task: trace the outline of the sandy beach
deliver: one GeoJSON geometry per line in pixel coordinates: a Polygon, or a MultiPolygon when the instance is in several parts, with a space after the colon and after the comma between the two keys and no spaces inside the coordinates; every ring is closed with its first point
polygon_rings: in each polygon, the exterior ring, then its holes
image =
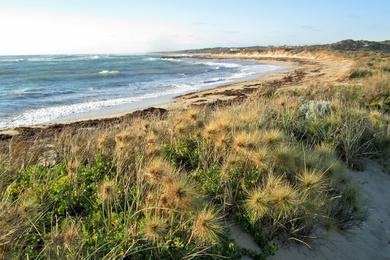
{"type": "MultiPolygon", "coordinates": [[[[0,130],[0,140],[6,140],[17,134],[31,136],[35,133],[52,132],[57,132],[64,128],[77,128],[113,124],[117,124],[134,117],[150,114],[155,112],[160,113],[164,113],[170,110],[176,110],[185,109],[191,106],[210,105],[214,106],[231,104],[233,102],[239,102],[247,98],[253,93],[259,91],[265,92],[269,89],[292,90],[296,88],[302,88],[313,87],[318,84],[328,84],[344,80],[352,65],[352,61],[335,56],[304,53],[299,56],[293,56],[290,54],[282,52],[254,52],[250,54],[246,53],[227,54],[223,53],[219,54],[196,54],[187,57],[194,57],[200,59],[238,59],[242,60],[255,61],[260,63],[278,65],[287,69],[276,72],[271,72],[254,79],[246,80],[220,86],[178,96],[174,98],[171,102],[153,105],[145,108],[123,113],[114,113],[110,115],[92,117],[87,119],[52,123],[37,125],[30,127],[20,127],[12,129],[0,130]]],[[[168,57],[172,58],[184,58],[180,55],[168,57]]]]}

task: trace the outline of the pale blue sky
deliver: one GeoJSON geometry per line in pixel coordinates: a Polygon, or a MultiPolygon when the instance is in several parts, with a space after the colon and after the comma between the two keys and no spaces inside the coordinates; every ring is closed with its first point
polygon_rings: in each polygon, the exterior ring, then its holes
{"type": "Polygon", "coordinates": [[[0,45],[0,54],[86,53],[128,53],[222,46],[279,45],[287,44],[291,45],[328,43],[349,38],[356,39],[379,40],[390,39],[390,0],[372,0],[368,1],[356,0],[275,0],[271,1],[251,0],[141,0],[137,1],[115,0],[8,0],[0,0],[0,29],[2,41],[0,45]]]}

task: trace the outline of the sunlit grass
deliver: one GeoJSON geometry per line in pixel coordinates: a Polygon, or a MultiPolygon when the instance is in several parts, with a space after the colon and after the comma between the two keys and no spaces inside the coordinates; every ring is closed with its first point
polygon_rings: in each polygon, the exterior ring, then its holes
{"type": "Polygon", "coordinates": [[[0,157],[0,259],[37,258],[66,258],[73,259],[94,258],[174,259],[198,256],[233,258],[242,254],[237,245],[228,238],[228,222],[234,222],[258,238],[263,236],[265,241],[294,237],[305,241],[313,229],[332,225],[342,228],[347,227],[357,219],[362,210],[360,194],[345,173],[348,168],[361,168],[363,159],[370,158],[386,162],[390,145],[389,117],[385,113],[388,76],[383,69],[385,63],[378,67],[371,66],[372,75],[357,77],[343,86],[325,86],[297,91],[281,90],[269,93],[265,97],[260,90],[244,102],[218,107],[190,107],[184,110],[172,111],[165,117],[153,116],[141,119],[130,119],[124,123],[77,131],[65,130],[53,137],[52,141],[46,137],[38,140],[12,140],[0,157]],[[370,84],[361,89],[358,84],[370,84]]]}

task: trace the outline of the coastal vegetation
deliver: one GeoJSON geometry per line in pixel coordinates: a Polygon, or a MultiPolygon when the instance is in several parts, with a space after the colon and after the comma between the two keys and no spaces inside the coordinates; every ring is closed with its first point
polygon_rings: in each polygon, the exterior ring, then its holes
{"type": "Polygon", "coordinates": [[[259,260],[273,254],[277,249],[274,241],[294,241],[307,245],[316,229],[346,229],[364,219],[364,205],[356,188],[347,173],[348,169],[362,169],[367,158],[375,160],[390,168],[390,60],[387,52],[362,51],[340,54],[355,62],[355,66],[342,82],[299,89],[274,89],[266,94],[260,89],[244,100],[225,105],[194,106],[183,110],[134,118],[125,124],[94,128],[79,133],[65,130],[53,137],[49,143],[42,139],[27,141],[13,138],[1,154],[0,165],[0,259],[101,259],[155,259],[202,258],[206,259],[237,258],[245,254],[259,260]],[[230,235],[230,227],[233,223],[252,236],[261,249],[261,253],[241,248],[230,235]]]}

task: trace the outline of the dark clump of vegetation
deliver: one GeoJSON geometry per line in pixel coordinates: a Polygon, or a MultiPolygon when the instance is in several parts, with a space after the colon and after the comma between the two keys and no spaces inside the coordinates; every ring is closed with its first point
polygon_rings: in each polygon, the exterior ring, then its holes
{"type": "Polygon", "coordinates": [[[372,72],[367,70],[356,70],[352,72],[349,77],[351,79],[360,78],[369,77],[367,76],[372,76],[372,72]]]}
{"type": "Polygon", "coordinates": [[[315,88],[298,94],[287,91],[265,97],[255,92],[252,98],[239,104],[218,108],[198,107],[171,113],[165,118],[132,119],[129,123],[78,132],[63,132],[57,135],[50,145],[38,143],[28,146],[22,141],[12,140],[8,153],[3,153],[0,162],[0,259],[25,259],[59,258],[80,259],[88,258],[167,259],[190,258],[213,259],[223,258],[236,259],[246,254],[261,260],[277,251],[274,241],[290,239],[307,243],[311,233],[318,228],[346,228],[358,221],[362,215],[362,206],[359,192],[346,174],[347,168],[362,169],[364,159],[371,158],[389,165],[390,146],[388,104],[388,77],[379,74],[374,62],[371,76],[359,69],[352,83],[315,88]],[[260,254],[240,248],[230,237],[229,223],[233,223],[252,235],[262,250],[260,254]],[[45,157],[48,148],[55,156],[54,164],[45,157]],[[384,102],[377,100],[384,96],[384,102]]]}

